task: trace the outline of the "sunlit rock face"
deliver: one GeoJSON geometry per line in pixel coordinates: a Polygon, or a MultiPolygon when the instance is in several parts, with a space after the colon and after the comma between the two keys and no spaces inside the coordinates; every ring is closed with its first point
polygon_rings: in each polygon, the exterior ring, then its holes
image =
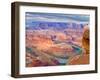
{"type": "Polygon", "coordinates": [[[89,35],[90,31],[89,33],[89,28],[87,24],[84,28],[83,37],[82,42],[83,46],[86,51],[86,55],[87,54],[91,53],[89,52],[90,48],[90,40],[89,42],[90,38],[89,40],[90,35],[89,37],[90,33],[89,35]]]}

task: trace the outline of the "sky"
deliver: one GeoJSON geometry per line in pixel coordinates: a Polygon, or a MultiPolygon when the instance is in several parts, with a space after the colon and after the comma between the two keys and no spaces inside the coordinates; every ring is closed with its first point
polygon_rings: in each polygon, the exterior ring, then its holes
{"type": "Polygon", "coordinates": [[[66,22],[69,23],[67,22],[71,23],[69,22],[80,23],[84,23],[88,24],[89,22],[89,18],[90,16],[89,15],[77,14],[68,14],[54,13],[43,13],[31,12],[27,12],[25,13],[25,17],[26,21],[25,19],[27,25],[29,26],[31,23],[36,22],[42,21],[43,22],[66,22]]]}

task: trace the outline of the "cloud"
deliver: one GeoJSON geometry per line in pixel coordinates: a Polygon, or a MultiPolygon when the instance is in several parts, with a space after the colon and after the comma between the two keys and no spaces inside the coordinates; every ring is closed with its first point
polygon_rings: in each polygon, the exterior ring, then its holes
{"type": "Polygon", "coordinates": [[[82,23],[86,23],[87,22],[88,24],[89,20],[89,16],[87,15],[79,15],[65,14],[61,14],[47,13],[28,13],[27,11],[26,16],[26,21],[42,21],[55,22],[71,22],[82,23]]]}

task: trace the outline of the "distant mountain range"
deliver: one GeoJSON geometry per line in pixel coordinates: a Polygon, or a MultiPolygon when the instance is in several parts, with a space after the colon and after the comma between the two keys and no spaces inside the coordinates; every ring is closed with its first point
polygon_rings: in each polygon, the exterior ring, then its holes
{"type": "Polygon", "coordinates": [[[59,22],[32,22],[30,23],[26,23],[26,29],[36,30],[40,30],[43,29],[41,30],[45,29],[43,30],[48,29],[61,30],[68,29],[66,28],[77,29],[83,29],[84,25],[84,24],[71,23],[59,22]]]}

